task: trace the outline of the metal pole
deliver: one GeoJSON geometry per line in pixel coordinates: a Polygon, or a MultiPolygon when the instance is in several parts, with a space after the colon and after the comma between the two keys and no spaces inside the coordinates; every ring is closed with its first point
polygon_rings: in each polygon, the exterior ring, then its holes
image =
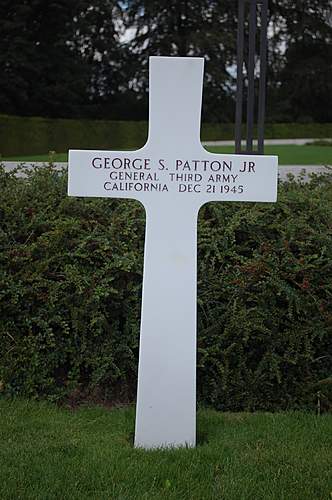
{"type": "Polygon", "coordinates": [[[255,49],[256,27],[256,0],[251,0],[250,4],[249,25],[249,44],[248,67],[247,69],[248,73],[248,85],[247,108],[247,130],[246,149],[250,154],[253,150],[253,136],[254,114],[254,80],[255,58],[255,49]]]}
{"type": "Polygon", "coordinates": [[[244,0],[239,0],[238,9],[238,20],[237,43],[237,82],[236,103],[235,126],[235,153],[239,154],[241,151],[241,137],[242,119],[243,97],[243,61],[244,39],[244,0]]]}
{"type": "Polygon", "coordinates": [[[267,32],[268,16],[268,0],[238,0],[238,20],[237,43],[237,82],[236,101],[235,124],[235,151],[238,155],[243,152],[250,153],[254,153],[253,142],[255,115],[255,65],[256,43],[257,15],[257,5],[260,4],[260,34],[259,53],[260,69],[258,93],[257,131],[258,141],[258,146],[256,154],[264,154],[264,130],[266,87],[267,32]],[[247,74],[247,83],[246,142],[246,149],[242,151],[241,140],[242,128],[244,73],[243,68],[246,25],[245,20],[247,2],[249,5],[249,20],[247,74]]]}
{"type": "Polygon", "coordinates": [[[265,107],[266,85],[266,68],[267,46],[267,28],[268,0],[263,0],[261,7],[261,22],[260,45],[260,72],[259,85],[258,108],[258,120],[257,124],[258,136],[258,154],[264,154],[264,129],[265,107]]]}

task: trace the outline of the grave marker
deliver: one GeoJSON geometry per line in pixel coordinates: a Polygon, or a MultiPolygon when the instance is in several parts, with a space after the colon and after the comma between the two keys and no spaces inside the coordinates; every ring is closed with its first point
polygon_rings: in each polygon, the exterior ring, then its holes
{"type": "Polygon", "coordinates": [[[150,61],[149,134],[147,143],[138,151],[95,151],[73,150],[69,151],[69,176],[68,195],[73,196],[131,198],[141,201],[146,211],[146,229],[138,384],[135,438],[135,446],[149,448],[164,446],[195,446],[196,432],[196,293],[197,217],[200,206],[211,201],[249,201],[272,202],[277,200],[277,157],[269,156],[214,154],[207,152],[200,143],[200,122],[204,59],[199,58],[151,57],[150,61]]]}

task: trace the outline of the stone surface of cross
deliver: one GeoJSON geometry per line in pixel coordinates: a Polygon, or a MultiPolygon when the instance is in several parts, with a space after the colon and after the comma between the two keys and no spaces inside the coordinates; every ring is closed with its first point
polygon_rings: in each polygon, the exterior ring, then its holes
{"type": "Polygon", "coordinates": [[[72,196],[131,198],[141,201],[146,211],[146,230],[138,382],[135,439],[135,446],[149,448],[164,446],[195,446],[196,434],[196,293],[197,217],[200,207],[208,201],[249,201],[274,202],[277,196],[277,157],[212,154],[203,149],[200,140],[200,123],[203,77],[203,58],[151,57],[150,62],[149,109],[149,131],[147,143],[138,151],[116,151],[70,150],[69,155],[69,180],[68,193],[72,196]]]}

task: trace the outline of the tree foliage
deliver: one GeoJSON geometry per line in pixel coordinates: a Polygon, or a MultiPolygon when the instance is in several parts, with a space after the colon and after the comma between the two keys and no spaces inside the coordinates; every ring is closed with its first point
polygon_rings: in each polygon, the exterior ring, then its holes
{"type": "Polygon", "coordinates": [[[332,59],[331,55],[332,31],[332,6],[330,0],[303,0],[295,2],[289,2],[285,0],[272,0],[270,4],[270,25],[273,34],[269,40],[268,75],[268,96],[270,96],[268,114],[274,119],[284,121],[332,121],[332,115],[331,108],[328,104],[332,90],[332,59]]]}
{"type": "MultiPolygon", "coordinates": [[[[81,116],[88,112],[88,105],[96,93],[101,94],[105,61],[108,60],[108,70],[116,65],[116,57],[113,48],[118,37],[112,24],[114,2],[95,1],[93,5],[85,0],[3,0],[0,5],[1,30],[0,47],[0,60],[2,71],[0,82],[0,93],[1,111],[8,113],[24,115],[61,116],[81,116]]],[[[114,74],[119,75],[115,69],[114,74]]]]}
{"type": "MultiPolygon", "coordinates": [[[[2,71],[0,79],[0,112],[14,114],[65,117],[92,117],[122,119],[145,119],[147,115],[148,59],[149,55],[200,56],[205,57],[205,75],[203,117],[205,121],[233,122],[234,115],[237,14],[237,2],[230,0],[204,0],[200,3],[189,0],[130,0],[123,2],[116,0],[2,0],[0,7],[0,60],[2,71]]],[[[270,121],[332,121],[332,108],[328,105],[331,93],[332,69],[331,45],[332,35],[332,8],[330,0],[304,0],[293,2],[286,0],[269,0],[268,85],[267,116],[270,121]]]]}
{"type": "Polygon", "coordinates": [[[220,121],[221,113],[224,121],[232,121],[233,115],[232,87],[234,80],[227,68],[233,64],[235,51],[236,5],[233,1],[227,0],[220,2],[213,0],[205,0],[199,3],[186,0],[174,0],[157,2],[153,0],[133,0],[128,2],[128,8],[126,12],[127,27],[135,30],[131,45],[131,49],[135,57],[136,66],[135,79],[137,90],[145,95],[148,84],[148,55],[190,56],[205,57],[205,84],[203,97],[204,101],[204,118],[210,121],[220,121]]]}

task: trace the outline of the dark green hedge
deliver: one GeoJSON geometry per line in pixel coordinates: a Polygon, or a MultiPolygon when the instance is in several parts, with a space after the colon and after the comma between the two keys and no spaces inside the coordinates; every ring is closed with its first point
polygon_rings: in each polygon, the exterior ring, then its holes
{"type": "MultiPolygon", "coordinates": [[[[147,122],[141,122],[61,119],[54,119],[0,115],[0,153],[3,157],[25,155],[43,154],[53,151],[60,153],[65,152],[69,149],[81,148],[90,149],[129,149],[143,146],[147,137],[147,122]]],[[[332,137],[332,124],[290,124],[274,124],[266,125],[265,138],[327,138],[332,137]]],[[[203,141],[226,140],[232,140],[234,136],[234,124],[203,124],[201,136],[203,141]]]]}
{"type": "MultiPolygon", "coordinates": [[[[325,123],[321,124],[317,123],[273,123],[271,124],[266,124],[264,132],[265,139],[282,139],[305,138],[332,138],[332,123],[325,123]]],[[[207,123],[202,125],[202,141],[228,140],[234,140],[234,124],[209,124],[207,123]]],[[[245,129],[243,126],[242,137],[245,138],[245,129]]],[[[257,130],[255,129],[255,134],[257,137],[257,130]]]]}
{"type": "MultiPolygon", "coordinates": [[[[131,401],[135,398],[138,348],[145,214],[139,203],[121,200],[70,198],[66,196],[66,175],[45,167],[30,174],[26,181],[0,169],[0,389],[4,394],[57,399],[97,398],[112,401],[131,401]]],[[[322,403],[327,396],[325,381],[331,375],[332,289],[332,177],[323,177],[305,185],[289,182],[280,187],[278,204],[216,203],[207,205],[200,211],[198,238],[198,401],[222,410],[314,408],[320,390],[322,403]]]]}
{"type": "Polygon", "coordinates": [[[134,148],[144,144],[147,136],[147,122],[106,121],[96,120],[54,119],[28,117],[19,117],[0,115],[0,154],[4,157],[14,155],[44,154],[50,151],[65,152],[69,149],[82,148],[90,149],[121,148],[134,148]]]}

